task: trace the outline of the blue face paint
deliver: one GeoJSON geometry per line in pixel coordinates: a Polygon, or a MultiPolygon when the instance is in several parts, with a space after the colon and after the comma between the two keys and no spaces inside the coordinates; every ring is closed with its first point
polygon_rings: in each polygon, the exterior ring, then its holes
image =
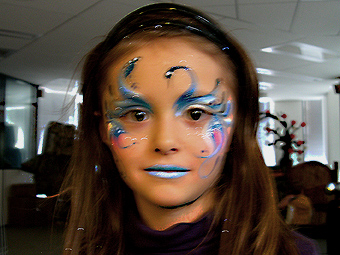
{"type": "MultiPolygon", "coordinates": [[[[214,145],[214,150],[209,156],[202,156],[206,151],[201,149],[201,155],[195,155],[198,157],[207,159],[202,164],[199,172],[202,172],[204,167],[209,160],[219,153],[226,143],[227,138],[225,133],[227,128],[231,126],[230,111],[231,113],[231,101],[226,99],[225,95],[218,97],[220,90],[220,82],[217,78],[215,88],[210,93],[202,96],[197,96],[197,82],[192,70],[190,68],[183,66],[176,66],[171,68],[166,72],[165,77],[170,80],[175,71],[181,69],[187,71],[191,78],[191,83],[189,89],[182,94],[174,104],[175,112],[175,116],[181,116],[185,114],[185,111],[191,107],[196,107],[207,112],[212,116],[207,129],[208,136],[210,136],[214,145]]],[[[215,165],[208,174],[201,175],[201,178],[207,178],[211,174],[219,160],[220,156],[215,162],[215,165]]]]}
{"type": "MultiPolygon", "coordinates": [[[[230,116],[232,104],[223,91],[220,84],[220,80],[217,79],[214,89],[209,93],[205,95],[198,95],[197,86],[197,80],[194,72],[189,67],[183,66],[175,66],[168,69],[164,75],[166,79],[170,81],[174,74],[178,70],[184,70],[190,76],[191,82],[189,87],[176,101],[173,106],[175,117],[184,117],[189,109],[198,109],[203,111],[210,116],[209,121],[205,126],[205,131],[197,135],[198,131],[194,134],[204,142],[207,136],[209,139],[208,145],[212,143],[213,149],[201,148],[199,152],[195,153],[193,151],[195,157],[205,159],[198,172],[201,178],[207,178],[214,170],[222,159],[221,155],[218,155],[225,146],[227,139],[227,129],[232,125],[232,119],[230,116]],[[214,159],[212,168],[207,166],[209,161],[214,159]]],[[[117,145],[123,149],[128,148],[137,143],[137,139],[132,137],[124,127],[120,119],[132,111],[143,111],[153,114],[152,106],[139,94],[132,90],[135,83],[133,83],[130,89],[127,84],[136,65],[140,58],[134,58],[127,63],[122,69],[118,78],[118,90],[121,100],[113,101],[110,109],[106,108],[106,113],[109,135],[112,143],[117,145]]],[[[176,178],[172,175],[166,175],[167,178],[176,178]]],[[[207,143],[199,145],[205,147],[207,143]]],[[[190,135],[190,132],[185,135],[190,135]]],[[[151,173],[156,173],[156,170],[151,173]]]]}
{"type": "Polygon", "coordinates": [[[216,84],[214,90],[209,93],[209,94],[201,96],[195,96],[195,93],[197,90],[196,82],[194,80],[191,84],[190,88],[175,102],[174,106],[176,109],[176,116],[182,115],[182,112],[190,106],[195,104],[203,106],[212,114],[216,115],[221,118],[225,118],[229,115],[231,107],[231,102],[226,100],[224,96],[222,100],[218,100],[217,96],[218,90],[220,84],[220,80],[216,80],[216,84]]]}
{"type": "Polygon", "coordinates": [[[137,57],[133,59],[128,62],[123,68],[123,74],[125,79],[130,75],[134,68],[137,61],[140,60],[140,57],[137,57]]]}
{"type": "Polygon", "coordinates": [[[119,118],[122,117],[129,112],[135,110],[147,111],[152,113],[151,107],[144,98],[137,93],[129,89],[126,84],[126,80],[132,72],[135,67],[136,62],[141,58],[134,58],[125,65],[122,70],[118,79],[118,90],[120,95],[123,99],[119,101],[114,101],[114,109],[106,109],[106,116],[108,120],[109,125],[108,126],[109,135],[112,143],[116,144],[121,148],[127,148],[137,143],[136,142],[135,139],[123,139],[122,135],[126,135],[127,133],[123,126],[119,121],[119,118]],[[124,140],[126,142],[121,142],[124,140]]]}
{"type": "Polygon", "coordinates": [[[189,75],[191,79],[191,83],[189,89],[182,95],[180,97],[174,105],[178,105],[177,109],[177,111],[179,110],[178,108],[181,108],[182,102],[185,102],[190,100],[196,90],[197,85],[196,78],[193,72],[190,68],[183,66],[173,66],[175,67],[171,67],[165,74],[165,76],[167,79],[171,79],[175,71],[178,70],[182,69],[186,71],[189,75]]]}

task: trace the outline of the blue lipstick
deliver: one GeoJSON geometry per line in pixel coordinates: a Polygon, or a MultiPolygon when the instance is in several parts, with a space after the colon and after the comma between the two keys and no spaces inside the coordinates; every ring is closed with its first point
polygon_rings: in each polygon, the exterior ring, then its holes
{"type": "Polygon", "coordinates": [[[189,169],[181,167],[174,165],[154,165],[143,170],[147,171],[148,174],[155,177],[167,179],[173,179],[182,177],[189,173],[189,169]]]}

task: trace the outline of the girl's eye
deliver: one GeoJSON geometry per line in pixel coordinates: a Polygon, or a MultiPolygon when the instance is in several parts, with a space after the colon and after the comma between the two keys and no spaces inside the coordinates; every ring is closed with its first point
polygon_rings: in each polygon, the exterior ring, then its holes
{"type": "Polygon", "coordinates": [[[146,120],[148,117],[147,118],[147,113],[143,111],[137,110],[136,110],[131,113],[131,114],[134,120],[138,121],[139,122],[146,120]]]}
{"type": "Polygon", "coordinates": [[[141,122],[147,120],[149,117],[148,113],[144,111],[140,110],[133,110],[125,114],[121,117],[125,117],[127,118],[131,121],[141,122]]]}
{"type": "Polygon", "coordinates": [[[203,110],[198,108],[196,108],[188,110],[188,117],[192,120],[197,121],[203,117],[207,114],[206,111],[203,110]]]}

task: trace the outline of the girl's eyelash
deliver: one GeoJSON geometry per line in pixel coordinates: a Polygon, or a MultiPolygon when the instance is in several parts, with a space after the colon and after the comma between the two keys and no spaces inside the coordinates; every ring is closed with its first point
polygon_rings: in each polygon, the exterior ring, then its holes
{"type": "Polygon", "coordinates": [[[201,110],[205,113],[210,115],[214,114],[214,112],[212,108],[206,105],[190,105],[189,107],[184,110],[187,111],[188,111],[196,109],[201,110]]]}
{"type": "Polygon", "coordinates": [[[119,114],[118,113],[119,118],[125,117],[128,114],[134,112],[140,111],[148,113],[150,112],[146,109],[139,107],[132,107],[130,108],[122,110],[119,114]]]}
{"type": "MultiPolygon", "coordinates": [[[[150,110],[143,107],[137,106],[130,106],[132,107],[121,108],[119,107],[114,110],[108,111],[107,117],[109,118],[107,119],[121,118],[126,117],[126,115],[132,112],[137,111],[142,111],[148,113],[150,113],[150,110]]],[[[183,109],[182,113],[190,111],[195,109],[203,111],[204,113],[208,115],[212,115],[218,113],[213,107],[214,106],[203,104],[191,104],[193,105],[189,105],[187,108],[183,109]]]]}
{"type": "Polygon", "coordinates": [[[149,113],[150,112],[149,110],[142,107],[134,106],[130,107],[124,108],[117,107],[116,109],[112,110],[108,110],[106,115],[108,120],[109,121],[115,119],[124,117],[128,114],[135,111],[141,111],[149,113]]]}

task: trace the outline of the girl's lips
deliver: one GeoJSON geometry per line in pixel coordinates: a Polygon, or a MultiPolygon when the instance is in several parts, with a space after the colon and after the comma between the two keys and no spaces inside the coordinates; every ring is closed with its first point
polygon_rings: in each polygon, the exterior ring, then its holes
{"type": "Polygon", "coordinates": [[[174,165],[155,165],[144,169],[149,175],[160,178],[169,179],[179,178],[185,175],[189,172],[189,169],[181,167],[174,165]]]}

